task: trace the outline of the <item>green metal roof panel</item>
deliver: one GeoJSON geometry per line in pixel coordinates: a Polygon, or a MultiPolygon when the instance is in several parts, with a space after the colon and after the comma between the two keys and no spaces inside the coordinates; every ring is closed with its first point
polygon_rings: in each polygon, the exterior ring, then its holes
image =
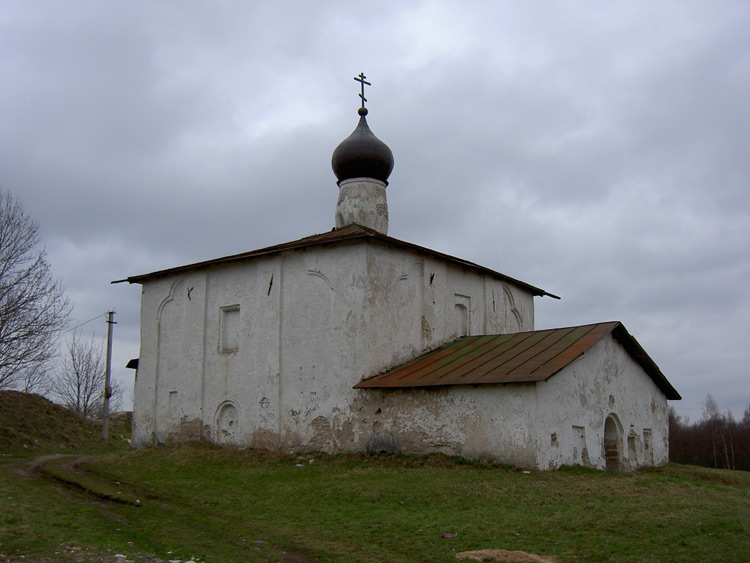
{"type": "Polygon", "coordinates": [[[680,399],[679,394],[669,383],[656,365],[620,322],[615,321],[574,327],[496,335],[467,336],[450,343],[387,372],[361,382],[354,387],[359,389],[433,387],[445,386],[520,383],[545,381],[581,356],[602,338],[611,333],[663,391],[668,399],[680,399]]]}

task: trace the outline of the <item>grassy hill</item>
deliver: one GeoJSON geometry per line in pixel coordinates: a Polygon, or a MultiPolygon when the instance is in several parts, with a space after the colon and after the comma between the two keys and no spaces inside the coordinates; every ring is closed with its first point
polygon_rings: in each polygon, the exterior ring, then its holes
{"type": "Polygon", "coordinates": [[[109,444],[103,443],[101,423],[87,420],[78,414],[62,407],[41,396],[13,391],[0,391],[0,452],[30,453],[39,452],[49,453],[100,450],[107,447],[113,448],[129,435],[129,418],[122,415],[113,416],[110,425],[112,438],[109,444]]]}

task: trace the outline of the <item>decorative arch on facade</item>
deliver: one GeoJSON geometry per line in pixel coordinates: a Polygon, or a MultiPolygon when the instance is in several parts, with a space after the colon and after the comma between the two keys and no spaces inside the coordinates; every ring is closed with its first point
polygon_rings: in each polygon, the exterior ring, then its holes
{"type": "Polygon", "coordinates": [[[239,445],[241,437],[241,419],[240,410],[237,404],[231,400],[226,400],[219,405],[216,411],[215,422],[215,434],[217,443],[224,445],[239,445]]]}
{"type": "Polygon", "coordinates": [[[308,275],[320,278],[330,289],[330,290],[335,291],[334,287],[329,278],[319,270],[315,269],[308,270],[308,275]]]}
{"type": "Polygon", "coordinates": [[[519,310],[517,309],[513,295],[507,285],[503,285],[503,290],[505,294],[507,302],[507,312],[506,321],[508,326],[505,328],[510,332],[518,332],[522,330],[523,326],[521,315],[519,310]]]}
{"type": "MultiPolygon", "coordinates": [[[[178,412],[179,401],[176,395],[176,386],[175,379],[181,371],[181,355],[179,351],[181,344],[181,329],[184,321],[183,312],[177,291],[182,287],[184,277],[179,277],[172,281],[168,294],[161,302],[157,309],[157,323],[154,388],[152,412],[156,413],[163,412],[168,419],[174,418],[178,412]]],[[[153,432],[157,436],[160,417],[154,415],[153,432]]]]}
{"type": "Polygon", "coordinates": [[[181,277],[175,279],[172,283],[168,294],[162,301],[159,305],[157,311],[157,319],[161,321],[163,312],[165,307],[171,302],[175,300],[175,295],[176,291],[180,286],[185,279],[181,277]]]}

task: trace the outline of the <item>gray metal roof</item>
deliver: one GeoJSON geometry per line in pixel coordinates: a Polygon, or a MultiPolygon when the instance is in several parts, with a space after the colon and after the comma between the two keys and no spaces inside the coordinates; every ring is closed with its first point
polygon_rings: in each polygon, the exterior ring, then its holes
{"type": "Polygon", "coordinates": [[[384,235],[368,228],[353,224],[342,228],[285,243],[251,251],[210,260],[129,277],[125,279],[113,281],[112,283],[143,283],[152,279],[206,268],[218,265],[251,260],[261,257],[314,247],[364,243],[371,243],[411,250],[511,283],[524,289],[537,296],[548,296],[556,299],[560,298],[539,288],[471,262],[384,235]]]}
{"type": "Polygon", "coordinates": [[[469,336],[461,338],[389,371],[366,380],[356,385],[357,389],[383,389],[493,384],[524,383],[545,381],[576,360],[606,335],[611,334],[625,349],[669,399],[681,399],[680,395],[668,381],[656,364],[619,321],[580,326],[498,335],[469,336]]]}

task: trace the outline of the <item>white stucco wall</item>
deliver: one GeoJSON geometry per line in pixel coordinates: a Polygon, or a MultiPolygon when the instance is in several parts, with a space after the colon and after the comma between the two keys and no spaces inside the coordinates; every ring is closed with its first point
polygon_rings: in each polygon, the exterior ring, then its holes
{"type": "Polygon", "coordinates": [[[428,389],[394,390],[362,390],[345,418],[351,421],[353,435],[358,437],[353,450],[373,449],[377,452],[384,436],[392,440],[400,451],[411,453],[441,453],[475,459],[491,459],[499,462],[527,467],[534,467],[536,460],[533,448],[527,446],[533,442],[533,421],[536,415],[533,383],[510,386],[465,386],[428,389]]]}
{"type": "Polygon", "coordinates": [[[323,248],[313,248],[144,281],[141,311],[141,356],[135,390],[134,445],[172,440],[207,439],[244,446],[275,448],[361,449],[368,438],[363,434],[325,445],[326,436],[334,431],[355,431],[361,392],[351,389],[356,383],[456,338],[463,332],[470,334],[509,332],[533,329],[533,296],[521,288],[417,252],[372,244],[357,244],[323,248]]]}
{"type": "Polygon", "coordinates": [[[632,470],[642,466],[662,465],[668,462],[668,410],[666,398],[653,381],[612,336],[608,335],[587,351],[584,355],[547,381],[537,384],[537,416],[535,420],[535,447],[537,454],[537,466],[544,469],[580,464],[602,469],[606,467],[604,448],[604,434],[606,419],[612,415],[618,428],[618,443],[621,469],[632,470]]]}
{"type": "Polygon", "coordinates": [[[363,391],[344,416],[334,418],[332,442],[347,438],[339,427],[341,420],[353,425],[351,433],[362,438],[356,449],[362,449],[362,440],[387,434],[403,451],[415,453],[439,452],[476,459],[493,459],[502,463],[545,470],[567,465],[582,465],[602,469],[607,467],[605,455],[605,424],[608,417],[613,417],[618,428],[619,469],[629,471],[645,466],[662,465],[668,462],[668,427],[666,398],[643,370],[610,334],[596,344],[579,359],[547,381],[542,383],[452,387],[436,389],[363,391]]]}

